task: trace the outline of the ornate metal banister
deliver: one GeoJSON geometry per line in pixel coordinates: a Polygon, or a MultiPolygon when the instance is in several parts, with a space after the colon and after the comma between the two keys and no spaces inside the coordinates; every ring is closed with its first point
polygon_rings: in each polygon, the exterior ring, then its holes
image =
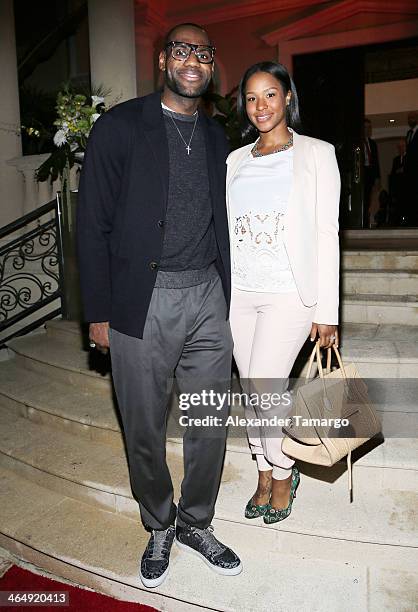
{"type": "Polygon", "coordinates": [[[0,230],[0,347],[13,337],[26,333],[38,327],[47,320],[63,313],[64,278],[63,241],[63,231],[60,210],[59,194],[57,198],[7,225],[0,230]],[[45,313],[40,311],[55,301],[59,299],[59,307],[45,313]],[[41,219],[47,215],[52,218],[41,219]]]}
{"type": "Polygon", "coordinates": [[[56,198],[19,218],[13,221],[7,225],[0,229],[0,240],[2,239],[11,233],[29,224],[30,222],[35,221],[51,211],[56,210],[57,204],[56,198]]]}

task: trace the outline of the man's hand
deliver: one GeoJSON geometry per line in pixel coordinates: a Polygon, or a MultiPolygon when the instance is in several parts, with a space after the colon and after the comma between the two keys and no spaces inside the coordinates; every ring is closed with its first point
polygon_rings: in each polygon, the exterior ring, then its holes
{"type": "Polygon", "coordinates": [[[320,343],[320,347],[325,348],[329,348],[333,345],[338,348],[339,343],[338,328],[336,325],[329,325],[313,323],[310,334],[310,338],[312,342],[316,340],[318,334],[319,335],[320,343]]]}
{"type": "Polygon", "coordinates": [[[91,348],[94,348],[105,354],[109,351],[109,322],[100,322],[98,323],[90,323],[89,328],[89,340],[91,348]],[[91,346],[94,344],[96,346],[91,346]]]}

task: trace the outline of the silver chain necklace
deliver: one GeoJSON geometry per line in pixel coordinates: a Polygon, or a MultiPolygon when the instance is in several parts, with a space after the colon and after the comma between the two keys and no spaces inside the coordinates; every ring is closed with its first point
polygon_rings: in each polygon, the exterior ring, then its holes
{"type": "Polygon", "coordinates": [[[186,141],[180,131],[171,113],[169,115],[173,123],[173,124],[181,138],[186,148],[188,156],[189,154],[190,156],[191,149],[190,145],[192,141],[194,134],[198,118],[198,111],[196,111],[196,116],[191,136],[188,143],[186,141]]]}
{"type": "Polygon", "coordinates": [[[285,144],[281,145],[276,149],[267,154],[262,154],[258,149],[258,141],[257,141],[252,149],[251,153],[252,153],[253,157],[260,157],[280,152],[289,149],[293,144],[293,133],[291,133],[289,139],[285,144]]]}

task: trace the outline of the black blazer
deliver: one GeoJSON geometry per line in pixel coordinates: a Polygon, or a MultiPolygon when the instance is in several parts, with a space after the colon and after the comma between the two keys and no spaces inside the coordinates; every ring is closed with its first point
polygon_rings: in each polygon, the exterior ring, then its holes
{"type": "Polygon", "coordinates": [[[415,183],[417,182],[418,172],[418,130],[416,130],[411,141],[407,144],[406,151],[405,168],[405,172],[413,178],[415,183]]]}
{"type": "MultiPolygon", "coordinates": [[[[161,106],[160,92],[141,98],[137,98],[115,106],[98,119],[90,134],[80,180],[77,216],[77,242],[82,299],[86,321],[93,322],[109,321],[112,328],[131,336],[141,338],[162,251],[168,192],[169,170],[168,144],[161,106]]],[[[230,300],[230,265],[229,242],[225,198],[226,159],[229,148],[223,129],[213,120],[200,113],[206,145],[209,181],[218,251],[216,265],[220,275],[228,308],[230,300]]]]}
{"type": "Polygon", "coordinates": [[[403,173],[404,171],[405,160],[406,156],[404,154],[403,156],[399,155],[393,158],[393,160],[392,167],[390,175],[398,175],[403,173]]]}
{"type": "Polygon", "coordinates": [[[375,180],[380,178],[380,165],[379,160],[378,149],[376,141],[370,138],[367,138],[369,145],[371,154],[370,161],[369,159],[370,164],[368,167],[368,172],[369,170],[371,180],[374,182],[375,180]]]}

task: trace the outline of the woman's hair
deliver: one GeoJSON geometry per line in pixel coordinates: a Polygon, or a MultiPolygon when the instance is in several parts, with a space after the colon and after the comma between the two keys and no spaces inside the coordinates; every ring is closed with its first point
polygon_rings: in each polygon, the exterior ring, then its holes
{"type": "Polygon", "coordinates": [[[259,72],[263,72],[271,74],[281,85],[285,96],[289,90],[291,94],[290,104],[286,107],[286,118],[287,126],[300,132],[301,126],[298,98],[296,88],[293,81],[284,65],[270,61],[264,61],[253,65],[247,69],[239,85],[237,104],[237,108],[241,129],[241,137],[244,142],[249,142],[255,138],[258,134],[257,130],[249,120],[246,110],[246,88],[249,78],[253,75],[259,72]]]}

